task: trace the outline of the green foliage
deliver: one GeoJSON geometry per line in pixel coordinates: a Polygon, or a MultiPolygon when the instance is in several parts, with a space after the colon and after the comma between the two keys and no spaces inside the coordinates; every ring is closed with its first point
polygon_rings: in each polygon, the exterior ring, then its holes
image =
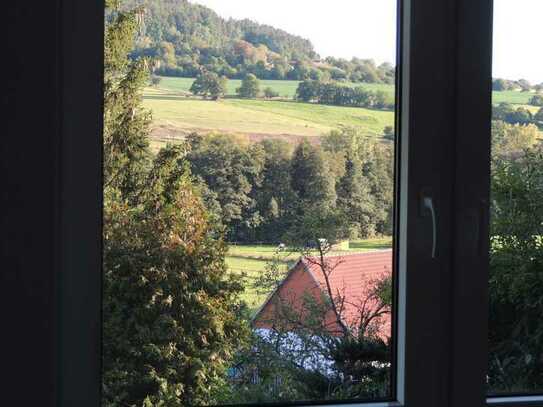
{"type": "Polygon", "coordinates": [[[530,105],[535,106],[542,107],[543,105],[543,95],[535,95],[530,99],[529,103],[530,105]]]}
{"type": "Polygon", "coordinates": [[[149,112],[142,108],[141,88],[147,84],[148,78],[147,60],[131,61],[128,56],[137,27],[136,18],[137,12],[133,12],[117,13],[115,18],[111,18],[106,27],[104,55],[104,164],[104,186],[107,194],[109,190],[118,190],[122,197],[127,199],[140,183],[149,159],[148,144],[148,127],[151,121],[151,116],[149,112]]]}
{"type": "Polygon", "coordinates": [[[293,230],[310,228],[306,214],[317,211],[327,214],[331,209],[339,222],[347,222],[350,226],[341,225],[341,237],[364,238],[390,234],[392,225],[393,165],[393,147],[388,143],[381,143],[365,137],[355,129],[346,128],[332,133],[323,139],[321,147],[311,145],[307,140],[302,142],[292,151],[292,145],[284,141],[267,140],[257,143],[250,143],[243,139],[225,135],[191,136],[189,142],[191,150],[187,158],[195,175],[201,182],[203,196],[209,211],[225,226],[230,240],[241,242],[252,242],[257,241],[275,243],[281,242],[293,230]]]}
{"type": "Polygon", "coordinates": [[[200,95],[206,98],[212,98],[214,101],[225,95],[226,91],[227,80],[226,77],[219,77],[216,73],[212,72],[202,72],[196,79],[191,86],[190,91],[195,95],[200,95]]]}
{"type": "Polygon", "coordinates": [[[388,140],[393,141],[395,138],[395,131],[393,126],[386,126],[383,132],[383,137],[388,140]]]}
{"type": "Polygon", "coordinates": [[[183,0],[152,2],[140,0],[129,0],[128,7],[145,4],[145,18],[137,39],[137,48],[134,53],[135,57],[152,56],[157,58],[156,72],[162,75],[171,76],[193,77],[203,69],[233,79],[242,79],[248,74],[253,74],[260,79],[294,80],[317,79],[335,79],[350,80],[354,82],[394,83],[395,68],[388,64],[376,65],[373,61],[354,58],[350,60],[330,58],[321,61],[310,41],[275,28],[248,20],[223,19],[209,8],[183,0]]]}
{"type": "Polygon", "coordinates": [[[322,151],[320,148],[312,145],[307,140],[303,140],[297,147],[294,152],[291,163],[290,174],[291,185],[293,190],[296,195],[296,200],[299,211],[303,212],[307,210],[311,210],[318,207],[327,208],[331,208],[335,206],[336,197],[335,190],[335,180],[332,179],[328,164],[322,151]]]}
{"type": "MultiPolygon", "coordinates": [[[[259,79],[262,88],[269,87],[278,93],[283,98],[295,98],[297,88],[301,81],[293,80],[265,80],[259,79]]],[[[188,93],[195,78],[169,77],[160,76],[162,79],[161,88],[172,93],[188,93]]],[[[379,84],[363,83],[362,85],[352,82],[342,82],[343,85],[354,87],[359,86],[363,86],[366,90],[375,92],[380,91],[385,92],[389,100],[394,100],[395,90],[394,85],[386,84],[379,84]]],[[[226,96],[235,96],[237,88],[241,86],[242,79],[228,79],[226,96]]],[[[515,96],[521,95],[523,99],[519,102],[515,100],[509,103],[517,103],[528,104],[528,99],[526,95],[515,92],[515,96]]],[[[509,93],[498,92],[497,94],[509,100],[510,97],[509,93]]]]}
{"type": "Polygon", "coordinates": [[[493,108],[493,120],[500,120],[510,124],[515,124],[526,125],[534,123],[534,119],[532,114],[527,108],[521,107],[515,109],[513,105],[506,103],[501,103],[493,108]]]}
{"type": "Polygon", "coordinates": [[[239,308],[237,296],[242,290],[241,284],[232,279],[228,280],[224,260],[226,249],[224,243],[216,238],[217,233],[206,220],[205,208],[192,186],[188,172],[180,170],[176,155],[164,150],[155,161],[142,203],[136,207],[116,202],[106,206],[104,218],[104,379],[104,406],[114,406],[122,404],[141,405],[145,399],[151,405],[205,405],[215,402],[225,384],[226,372],[237,348],[242,345],[247,326],[238,316],[239,308]]]}
{"type": "Polygon", "coordinates": [[[270,87],[266,87],[263,92],[265,98],[269,99],[279,97],[279,92],[275,91],[274,89],[270,87]]]}
{"type": "Polygon", "coordinates": [[[120,405],[143,406],[209,405],[222,402],[226,385],[227,369],[248,335],[248,327],[242,315],[239,297],[242,287],[235,277],[228,277],[224,260],[226,251],[221,232],[208,215],[198,188],[194,184],[186,159],[186,146],[167,147],[152,159],[148,149],[150,114],[141,108],[141,90],[148,82],[148,62],[144,59],[131,61],[127,57],[132,45],[139,11],[125,12],[117,9],[119,2],[108,2],[113,9],[107,9],[105,57],[104,166],[103,307],[103,346],[102,405],[111,407],[120,405]]]}
{"type": "Polygon", "coordinates": [[[387,93],[379,90],[374,92],[369,91],[362,87],[352,87],[344,84],[333,82],[324,82],[317,80],[305,80],[299,84],[296,94],[296,99],[306,102],[315,102],[320,104],[331,105],[370,108],[384,110],[394,110],[394,103],[387,93]]]}
{"type": "Polygon", "coordinates": [[[517,124],[513,125],[498,121],[494,121],[492,124],[492,150],[493,156],[497,159],[511,158],[523,153],[523,151],[531,148],[538,142],[542,135],[536,126],[532,125],[521,126],[517,124]]]}
{"type": "Polygon", "coordinates": [[[389,143],[381,143],[363,136],[356,128],[343,128],[329,134],[322,142],[323,149],[333,155],[334,161],[340,163],[345,170],[343,175],[338,181],[338,205],[342,208],[353,223],[351,231],[362,237],[370,237],[374,235],[390,235],[392,228],[393,182],[393,146],[389,143]],[[358,198],[350,200],[348,196],[355,196],[358,198]]]}
{"type": "Polygon", "coordinates": [[[290,216],[290,211],[295,198],[294,192],[291,187],[290,168],[292,153],[292,145],[284,141],[272,140],[265,140],[260,143],[264,152],[264,164],[262,174],[262,183],[258,188],[256,192],[257,208],[262,217],[262,223],[258,229],[254,231],[254,239],[258,241],[276,242],[280,241],[283,234],[288,226],[288,220],[290,216]]]}
{"type": "Polygon", "coordinates": [[[514,90],[517,86],[515,82],[504,79],[498,78],[499,79],[494,79],[492,83],[492,87],[494,91],[505,91],[514,90]]]}
{"type": "Polygon", "coordinates": [[[543,191],[543,154],[540,148],[525,151],[523,155],[510,159],[494,160],[492,191],[491,257],[490,295],[491,302],[490,313],[490,387],[495,391],[516,392],[536,391],[543,386],[543,350],[540,339],[543,335],[541,293],[543,289],[543,204],[541,198],[543,191]]]}
{"type": "Polygon", "coordinates": [[[151,86],[156,87],[158,87],[160,84],[162,80],[162,78],[160,76],[152,75],[150,79],[150,82],[151,86]]]}
{"type": "Polygon", "coordinates": [[[200,178],[216,196],[222,222],[226,226],[231,240],[243,239],[248,230],[260,224],[261,218],[255,207],[256,203],[254,192],[262,183],[262,171],[264,159],[263,152],[259,145],[244,145],[231,136],[215,135],[204,136],[192,135],[189,139],[191,151],[188,157],[192,170],[196,176],[200,178]]]}
{"type": "Polygon", "coordinates": [[[243,80],[241,85],[236,91],[239,96],[243,98],[255,98],[259,96],[260,90],[260,84],[256,76],[252,74],[248,74],[243,80]]]}
{"type": "Polygon", "coordinates": [[[350,226],[350,237],[353,238],[374,236],[376,234],[374,214],[375,214],[375,205],[367,178],[363,177],[362,168],[362,164],[358,158],[357,152],[352,149],[346,152],[345,165],[345,175],[339,179],[337,186],[338,206],[348,218],[350,226]]]}

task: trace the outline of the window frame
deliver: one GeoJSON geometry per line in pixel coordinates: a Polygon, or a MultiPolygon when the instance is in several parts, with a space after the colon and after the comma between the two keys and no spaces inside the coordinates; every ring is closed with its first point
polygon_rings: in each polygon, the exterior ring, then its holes
{"type": "MultiPolygon", "coordinates": [[[[488,238],[488,214],[490,130],[492,0],[397,0],[400,5],[399,56],[397,118],[397,187],[395,259],[397,273],[394,329],[395,393],[392,401],[348,404],[326,404],[332,406],[354,405],[379,407],[490,406],[524,406],[543,405],[543,398],[526,397],[485,399],[485,378],[487,366],[487,332],[488,238]],[[421,190],[430,190],[438,212],[438,258],[431,259],[431,220],[421,212],[421,190]],[[476,240],[464,239],[466,231],[479,236],[476,240]]],[[[63,1],[60,5],[59,59],[61,100],[58,107],[61,138],[59,149],[61,157],[58,235],[58,282],[57,303],[59,327],[57,348],[58,406],[100,406],[101,370],[101,336],[102,112],[104,0],[92,2],[63,1]]]]}

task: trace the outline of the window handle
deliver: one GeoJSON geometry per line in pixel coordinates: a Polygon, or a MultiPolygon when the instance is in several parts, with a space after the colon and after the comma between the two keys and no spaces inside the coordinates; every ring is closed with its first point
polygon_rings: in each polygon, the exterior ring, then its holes
{"type": "Polygon", "coordinates": [[[432,221],[432,245],[431,258],[434,259],[436,258],[437,244],[437,220],[436,211],[433,199],[431,196],[423,196],[422,201],[423,208],[430,213],[432,221]]]}

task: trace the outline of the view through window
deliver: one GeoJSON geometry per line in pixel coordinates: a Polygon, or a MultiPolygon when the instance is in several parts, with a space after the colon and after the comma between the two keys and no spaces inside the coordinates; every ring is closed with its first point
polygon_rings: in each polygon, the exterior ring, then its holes
{"type": "Polygon", "coordinates": [[[543,58],[538,50],[539,17],[543,14],[543,3],[535,0],[495,0],[493,107],[491,234],[490,305],[490,351],[488,380],[490,394],[510,394],[543,393],[543,165],[543,58]]]}
{"type": "MultiPolygon", "coordinates": [[[[393,396],[393,273],[395,102],[397,7],[395,0],[338,0],[334,2],[309,0],[262,2],[243,0],[108,0],[106,8],[104,146],[103,406],[159,406],[228,405],[324,401],[337,402],[386,399],[393,396]]],[[[500,123],[501,131],[536,134],[536,125],[526,128],[500,123]]],[[[514,99],[536,93],[508,92],[514,99]]]]}

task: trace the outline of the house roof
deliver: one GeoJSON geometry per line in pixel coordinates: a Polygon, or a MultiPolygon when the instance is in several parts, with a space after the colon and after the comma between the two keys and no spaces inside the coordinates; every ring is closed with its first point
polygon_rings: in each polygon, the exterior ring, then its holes
{"type": "MultiPolygon", "coordinates": [[[[290,271],[279,287],[271,294],[256,315],[254,319],[257,323],[265,319],[264,315],[270,312],[272,299],[278,296],[282,298],[287,296],[300,295],[301,290],[312,290],[319,289],[328,295],[328,286],[326,282],[325,272],[328,279],[333,298],[340,298],[345,300],[342,315],[345,325],[354,326],[360,321],[360,311],[364,306],[367,311],[376,307],[376,301],[368,299],[377,282],[392,275],[392,249],[385,250],[330,256],[326,256],[323,263],[317,257],[303,257],[290,271]]],[[[384,322],[388,331],[390,327],[390,316],[384,322]]]]}
{"type": "Polygon", "coordinates": [[[391,275],[392,267],[392,249],[343,255],[333,256],[326,256],[324,260],[324,271],[320,264],[320,260],[314,257],[308,257],[301,260],[305,267],[312,275],[322,289],[326,289],[326,280],[324,274],[325,270],[328,274],[328,278],[334,295],[344,291],[346,296],[352,299],[366,295],[369,287],[378,280],[391,275]]]}

